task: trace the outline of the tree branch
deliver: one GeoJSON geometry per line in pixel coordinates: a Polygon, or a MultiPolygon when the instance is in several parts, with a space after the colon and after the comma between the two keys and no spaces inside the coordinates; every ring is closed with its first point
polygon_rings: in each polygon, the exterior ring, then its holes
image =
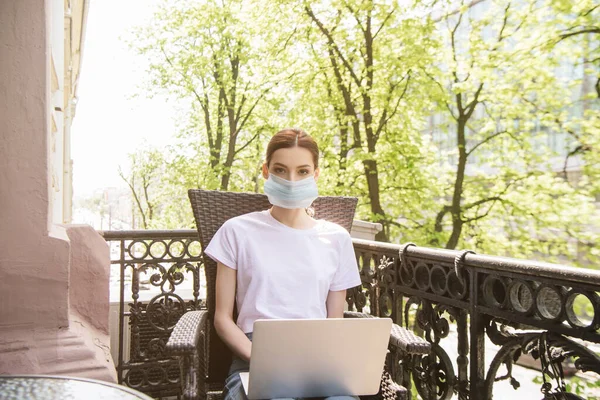
{"type": "Polygon", "coordinates": [[[502,131],[496,132],[493,134],[487,137],[480,142],[478,143],[474,146],[466,153],[467,157],[473,152],[480,146],[488,142],[494,138],[502,134],[507,133],[507,129],[502,131]]]}
{"type": "Polygon", "coordinates": [[[492,203],[484,215],[476,215],[475,217],[466,219],[462,219],[462,216],[461,217],[461,221],[466,224],[467,223],[481,219],[487,216],[497,202],[504,204],[507,200],[502,197],[515,182],[521,181],[527,178],[533,174],[529,173],[525,175],[515,179],[508,183],[504,189],[499,194],[465,205],[461,206],[461,215],[463,214],[463,212],[472,208],[477,207],[483,204],[487,203],[491,201],[492,203]]]}
{"type": "Polygon", "coordinates": [[[476,207],[491,201],[499,201],[503,200],[502,197],[498,196],[493,196],[483,199],[481,199],[472,203],[465,205],[462,206],[462,209],[465,210],[472,209],[470,208],[476,207]]]}
{"type": "Polygon", "coordinates": [[[408,86],[410,81],[411,75],[410,76],[411,71],[409,70],[406,74],[401,81],[394,85],[391,85],[386,101],[387,104],[391,100],[391,96],[395,88],[400,85],[400,83],[406,79],[406,83],[404,88],[397,100],[393,110],[388,114],[388,108],[386,107],[382,113],[375,134],[375,140],[377,141],[383,128],[394,116],[397,112],[400,103],[404,97],[407,91],[408,86]]]}
{"type": "MultiPolygon", "coordinates": [[[[352,101],[350,85],[346,86],[332,48],[330,46],[328,49],[329,58],[334,71],[335,79],[338,89],[341,93],[344,101],[346,115],[353,118],[352,122],[353,138],[354,142],[352,147],[355,148],[362,147],[362,140],[360,134],[360,129],[358,123],[357,113],[352,101]]],[[[311,45],[311,47],[314,52],[314,48],[311,45]]]]}
{"type": "Polygon", "coordinates": [[[510,8],[511,4],[512,3],[508,3],[506,7],[505,6],[503,22],[500,30],[499,33],[497,43],[501,42],[504,38],[503,34],[505,29],[507,25],[508,19],[508,12],[510,8]]]}
{"type": "Polygon", "coordinates": [[[131,183],[128,179],[126,179],[122,170],[120,166],[118,168],[118,173],[121,178],[126,182],[130,189],[140,212],[144,229],[148,229],[145,213],[143,210],[141,203],[137,194],[135,190],[135,182],[133,172],[132,175],[132,179],[131,183]]]}
{"type": "Polygon", "coordinates": [[[599,5],[597,5],[586,11],[585,13],[579,15],[583,16],[581,17],[586,17],[594,11],[599,7],[600,7],[600,3],[599,5]]]}
{"type": "Polygon", "coordinates": [[[482,219],[486,217],[487,217],[493,208],[494,204],[495,206],[495,201],[488,209],[484,214],[475,216],[475,217],[470,218],[466,219],[461,219],[464,224],[468,224],[468,223],[482,219]]]}
{"type": "Polygon", "coordinates": [[[145,175],[142,175],[142,183],[145,201],[146,201],[146,205],[148,210],[148,217],[150,221],[152,220],[153,216],[153,207],[150,202],[148,191],[148,188],[150,184],[149,180],[148,182],[145,175]]]}
{"type": "MultiPolygon", "coordinates": [[[[451,43],[453,62],[454,60],[455,65],[459,64],[458,63],[456,56],[456,45],[455,38],[456,32],[462,21],[463,15],[464,14],[460,13],[456,24],[452,30],[451,28],[451,43]]],[[[452,72],[452,73],[455,79],[455,83],[459,83],[458,75],[456,71],[456,69],[455,68],[452,72]]]]}
{"type": "MultiPolygon", "coordinates": [[[[210,117],[209,102],[206,92],[204,94],[204,99],[202,99],[189,80],[189,78],[182,73],[179,69],[175,67],[167,53],[161,45],[161,51],[165,57],[166,61],[175,71],[177,71],[184,81],[187,81],[188,85],[188,89],[191,90],[194,95],[200,104],[204,112],[206,130],[210,148],[214,147],[213,146],[213,138],[211,125],[210,121],[210,117]]],[[[202,80],[203,88],[205,88],[205,83],[203,77],[202,80]]]]}
{"type": "Polygon", "coordinates": [[[600,27],[596,27],[592,28],[582,29],[578,31],[561,34],[560,37],[559,42],[570,37],[583,34],[590,33],[600,33],[600,27]]]}
{"type": "Polygon", "coordinates": [[[409,229],[408,228],[407,226],[400,223],[394,220],[387,218],[384,221],[388,224],[401,228],[405,229],[409,229]]]}
{"type": "Polygon", "coordinates": [[[577,146],[573,149],[573,150],[569,152],[565,158],[564,164],[563,167],[563,172],[564,178],[568,183],[568,177],[567,172],[568,162],[570,158],[571,157],[581,153],[585,153],[587,151],[591,150],[591,148],[582,144],[581,144],[577,146]]]}
{"type": "Polygon", "coordinates": [[[475,92],[473,100],[465,107],[465,111],[466,109],[467,111],[466,115],[465,113],[466,119],[469,119],[473,113],[478,103],[478,98],[481,92],[484,85],[483,81],[479,86],[476,92],[475,92]]]}
{"type": "Polygon", "coordinates": [[[239,126],[238,126],[236,131],[235,134],[236,135],[242,130],[245,125],[245,124],[255,108],[262,99],[271,89],[272,88],[267,88],[269,89],[264,90],[254,103],[252,106],[245,115],[242,121],[239,126]]]}
{"type": "MultiPolygon", "coordinates": [[[[430,74],[427,71],[423,70],[423,71],[440,89],[442,94],[446,92],[445,88],[444,88],[440,82],[439,82],[430,74]]],[[[455,115],[449,103],[445,100],[443,100],[444,103],[450,114],[455,121],[458,117],[455,115]]]]}
{"type": "Polygon", "coordinates": [[[373,39],[375,39],[376,38],[382,29],[386,24],[388,20],[389,20],[396,10],[395,6],[389,14],[385,17],[381,25],[375,33],[374,32],[373,39]]]}
{"type": "Polygon", "coordinates": [[[357,14],[350,4],[349,5],[347,1],[344,1],[344,5],[350,12],[354,17],[359,27],[363,33],[366,31],[362,23],[362,22],[357,14]]]}
{"type": "Polygon", "coordinates": [[[247,99],[246,93],[248,89],[249,83],[247,83],[247,84],[242,95],[239,106],[236,113],[234,120],[236,124],[236,127],[239,121],[243,107],[247,99]]]}
{"type": "Polygon", "coordinates": [[[259,136],[260,132],[258,132],[242,146],[236,150],[235,149],[234,156],[235,156],[242,151],[249,145],[259,136]]]}
{"type": "Polygon", "coordinates": [[[351,75],[357,86],[361,87],[361,81],[355,73],[351,66],[341,52],[341,51],[335,42],[330,32],[316,16],[313,12],[309,5],[305,5],[305,10],[310,17],[317,25],[320,31],[326,36],[330,46],[331,46],[342,62],[343,64],[351,75]]]}
{"type": "Polygon", "coordinates": [[[434,228],[436,232],[442,232],[442,222],[445,215],[451,210],[451,206],[445,205],[442,209],[437,215],[435,221],[435,228],[434,228]]]}

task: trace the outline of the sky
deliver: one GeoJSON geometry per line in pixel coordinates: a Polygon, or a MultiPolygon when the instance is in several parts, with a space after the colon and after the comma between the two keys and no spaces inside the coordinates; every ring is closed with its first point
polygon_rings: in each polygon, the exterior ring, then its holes
{"type": "Polygon", "coordinates": [[[142,88],[147,63],[143,56],[137,55],[134,50],[130,49],[125,41],[133,27],[148,22],[159,0],[91,0],[86,29],[82,63],[77,95],[78,99],[72,130],[73,185],[75,198],[90,196],[95,190],[107,187],[126,187],[118,174],[119,164],[126,170],[128,163],[126,155],[143,146],[164,146],[173,138],[175,123],[175,110],[164,97],[159,96],[149,99],[142,88]]]}

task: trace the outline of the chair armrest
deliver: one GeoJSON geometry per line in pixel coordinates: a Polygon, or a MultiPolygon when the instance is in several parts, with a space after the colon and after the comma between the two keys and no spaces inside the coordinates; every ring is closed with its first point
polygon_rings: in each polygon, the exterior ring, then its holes
{"type": "Polygon", "coordinates": [[[166,345],[166,351],[168,355],[178,356],[179,360],[181,389],[182,398],[185,400],[196,400],[200,398],[206,398],[207,389],[206,380],[206,375],[208,368],[207,350],[208,328],[208,311],[202,310],[200,311],[191,311],[184,314],[179,320],[173,330],[166,345]]]}
{"type": "Polygon", "coordinates": [[[166,345],[167,352],[173,355],[178,355],[188,353],[197,350],[198,342],[201,334],[206,334],[208,317],[208,310],[201,310],[199,311],[190,311],[184,314],[179,320],[173,330],[166,345]]]}
{"type": "Polygon", "coordinates": [[[390,344],[409,354],[418,355],[427,355],[431,350],[431,344],[424,339],[414,334],[412,331],[400,326],[396,324],[393,324],[390,339],[390,344]]]}
{"type": "MultiPolygon", "coordinates": [[[[421,355],[430,353],[431,345],[426,340],[416,335],[411,331],[396,324],[393,323],[390,338],[390,344],[408,354],[416,354],[421,355]]],[[[374,316],[364,313],[347,311],[343,313],[345,318],[375,318],[374,316]]]]}

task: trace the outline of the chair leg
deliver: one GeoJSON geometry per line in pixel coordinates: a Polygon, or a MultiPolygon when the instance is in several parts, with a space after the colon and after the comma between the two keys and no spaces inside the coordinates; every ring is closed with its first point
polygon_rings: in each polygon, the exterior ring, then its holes
{"type": "Polygon", "coordinates": [[[196,352],[181,356],[180,360],[180,373],[183,393],[182,396],[183,400],[196,400],[200,398],[197,375],[198,367],[198,356],[196,352]]]}

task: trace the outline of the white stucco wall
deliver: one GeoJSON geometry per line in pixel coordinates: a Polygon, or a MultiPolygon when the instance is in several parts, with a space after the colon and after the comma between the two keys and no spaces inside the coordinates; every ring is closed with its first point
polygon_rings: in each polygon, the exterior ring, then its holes
{"type": "Polygon", "coordinates": [[[62,142],[55,143],[57,132],[63,132],[55,108],[61,101],[56,95],[60,87],[54,59],[64,58],[64,53],[54,58],[53,40],[60,43],[60,30],[52,22],[60,24],[64,14],[61,0],[15,0],[0,2],[0,122],[0,374],[64,374],[115,381],[115,373],[108,347],[108,271],[110,264],[107,245],[91,227],[64,227],[53,223],[57,212],[53,179],[54,165],[62,156],[62,142]]]}
{"type": "Polygon", "coordinates": [[[0,132],[2,136],[0,150],[0,320],[2,325],[34,323],[51,326],[68,322],[66,313],[69,247],[65,232],[51,224],[52,209],[50,201],[49,150],[48,141],[50,129],[50,94],[49,21],[46,2],[42,0],[0,1],[0,100],[4,106],[0,108],[0,132]],[[55,303],[42,300],[48,297],[64,302],[64,309],[56,308],[55,303]]]}
{"type": "Polygon", "coordinates": [[[65,0],[50,0],[49,31],[50,63],[52,83],[50,90],[51,102],[50,106],[51,128],[49,133],[50,193],[51,221],[55,223],[65,223],[63,216],[63,195],[64,185],[63,180],[64,146],[64,133],[65,127],[64,110],[65,42],[64,37],[65,31],[64,14],[65,0]]]}

